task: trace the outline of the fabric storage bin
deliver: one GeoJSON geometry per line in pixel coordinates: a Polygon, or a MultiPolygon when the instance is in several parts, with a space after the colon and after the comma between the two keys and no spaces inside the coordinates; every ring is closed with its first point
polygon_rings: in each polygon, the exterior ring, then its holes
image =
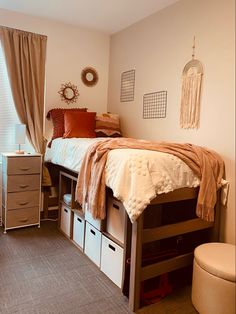
{"type": "Polygon", "coordinates": [[[123,248],[122,248],[114,242],[108,238],[106,236],[102,235],[102,239],[101,260],[101,271],[105,273],[117,286],[121,288],[122,283],[123,269],[123,260],[124,252],[123,248]]]}
{"type": "Polygon", "coordinates": [[[61,207],[60,227],[60,228],[64,234],[70,237],[71,227],[70,229],[71,221],[71,209],[68,207],[62,204],[61,207]]]}
{"type": "Polygon", "coordinates": [[[99,267],[100,267],[101,247],[101,232],[98,230],[93,226],[86,221],[86,225],[85,230],[86,228],[85,234],[85,238],[84,251],[87,256],[99,267]]]}
{"type": "Polygon", "coordinates": [[[105,227],[105,221],[100,219],[95,219],[93,218],[91,213],[87,210],[85,212],[85,220],[97,229],[101,231],[104,231],[105,227]]]}
{"type": "Polygon", "coordinates": [[[125,224],[125,218],[126,212],[124,207],[122,203],[113,197],[109,196],[107,202],[107,224],[106,228],[107,232],[108,233],[123,244],[124,244],[125,224]]]}
{"type": "Polygon", "coordinates": [[[85,223],[84,218],[79,215],[79,213],[75,211],[74,213],[73,230],[73,239],[75,243],[83,249],[84,247],[84,241],[85,223]]]}

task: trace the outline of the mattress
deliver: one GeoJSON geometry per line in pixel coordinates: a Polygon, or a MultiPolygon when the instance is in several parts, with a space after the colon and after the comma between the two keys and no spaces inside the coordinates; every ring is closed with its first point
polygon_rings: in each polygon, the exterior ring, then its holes
{"type": "MultiPolygon", "coordinates": [[[[135,149],[116,149],[109,151],[105,170],[106,186],[110,188],[117,199],[121,200],[132,222],[137,218],[147,206],[158,194],[167,193],[179,188],[188,187],[195,187],[199,186],[199,179],[185,163],[180,159],[170,154],[154,151],[135,149]]],[[[47,148],[45,157],[45,161],[59,165],[79,173],[83,158],[89,146],[98,141],[100,141],[104,138],[77,138],[65,139],[59,138],[53,140],[51,148],[47,148]]]]}

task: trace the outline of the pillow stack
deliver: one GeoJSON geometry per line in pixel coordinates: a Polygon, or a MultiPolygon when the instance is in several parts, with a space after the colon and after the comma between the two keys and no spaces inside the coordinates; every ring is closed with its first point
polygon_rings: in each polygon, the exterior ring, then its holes
{"type": "Polygon", "coordinates": [[[87,110],[87,108],[73,108],[69,109],[61,108],[53,108],[55,109],[51,109],[47,114],[46,118],[49,120],[51,119],[53,124],[53,134],[51,140],[48,144],[48,147],[51,147],[51,144],[52,140],[57,139],[55,138],[63,137],[64,131],[65,133],[64,120],[64,113],[69,111],[70,112],[77,112],[77,111],[81,112],[86,112],[87,110]]]}
{"type": "Polygon", "coordinates": [[[117,114],[106,113],[98,114],[95,112],[87,112],[87,108],[75,108],[69,109],[59,108],[55,108],[50,110],[47,115],[47,119],[51,119],[53,124],[53,133],[52,138],[47,147],[51,147],[52,140],[60,137],[65,138],[83,138],[106,137],[117,137],[121,136],[121,133],[119,119],[119,115],[117,114]]]}

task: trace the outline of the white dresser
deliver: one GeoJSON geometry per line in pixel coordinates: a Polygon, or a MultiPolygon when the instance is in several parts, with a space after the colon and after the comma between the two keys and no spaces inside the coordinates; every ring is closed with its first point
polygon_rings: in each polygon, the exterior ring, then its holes
{"type": "Polygon", "coordinates": [[[42,156],[39,154],[27,154],[3,153],[2,156],[2,220],[4,228],[4,233],[10,229],[35,225],[40,226],[40,216],[41,182],[42,156]]]}

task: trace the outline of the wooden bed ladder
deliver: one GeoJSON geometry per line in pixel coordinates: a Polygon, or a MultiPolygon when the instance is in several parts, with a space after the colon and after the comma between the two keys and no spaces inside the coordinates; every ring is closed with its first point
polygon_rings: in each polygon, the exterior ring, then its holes
{"type": "MultiPolygon", "coordinates": [[[[193,252],[188,253],[176,256],[169,259],[146,266],[142,266],[142,248],[143,244],[184,234],[195,231],[210,228],[215,224],[204,221],[199,218],[192,219],[172,224],[160,226],[155,228],[147,229],[143,229],[144,220],[143,213],[132,225],[131,248],[130,280],[129,291],[129,306],[132,311],[137,311],[140,307],[140,299],[141,283],[145,280],[152,278],[156,276],[182,268],[192,264],[193,258],[193,252]]],[[[196,191],[192,190],[192,194],[183,197],[182,193],[174,195],[172,201],[195,198],[196,196],[196,191]]],[[[162,199],[155,203],[171,202],[166,193],[166,200],[162,199]]]]}

